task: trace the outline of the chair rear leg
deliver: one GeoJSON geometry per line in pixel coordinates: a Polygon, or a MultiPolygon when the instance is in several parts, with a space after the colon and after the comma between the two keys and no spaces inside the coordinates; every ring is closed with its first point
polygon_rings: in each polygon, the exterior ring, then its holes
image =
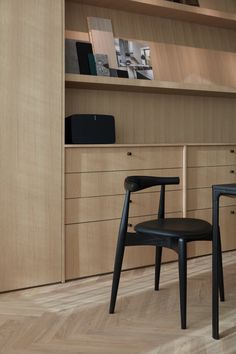
{"type": "Polygon", "coordinates": [[[112,314],[114,313],[117,295],[120,278],[121,271],[122,267],[124,253],[124,249],[125,247],[123,242],[119,242],[117,246],[116,254],[115,258],[114,271],[113,276],[112,287],[110,303],[109,313],[112,314]]]}
{"type": "Polygon", "coordinates": [[[156,246],[156,250],[155,265],[155,291],[158,291],[159,289],[160,274],[161,266],[162,251],[162,247],[158,246],[156,246]]]}
{"type": "Polygon", "coordinates": [[[225,301],[224,286],[223,270],[222,253],[221,242],[220,231],[220,229],[218,234],[219,236],[219,256],[218,254],[219,260],[218,262],[219,266],[219,282],[218,286],[219,288],[220,299],[222,302],[225,301]]]}
{"type": "Polygon", "coordinates": [[[180,302],[181,322],[181,327],[182,329],[186,329],[186,310],[187,290],[187,259],[186,244],[185,240],[181,239],[179,239],[178,244],[179,264],[179,284],[180,302]]]}

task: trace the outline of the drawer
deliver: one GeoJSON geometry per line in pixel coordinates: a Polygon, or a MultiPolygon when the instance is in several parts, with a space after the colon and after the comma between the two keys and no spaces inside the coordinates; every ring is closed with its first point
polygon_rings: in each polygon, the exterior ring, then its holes
{"type": "MultiPolygon", "coordinates": [[[[222,246],[222,250],[225,251],[236,249],[236,207],[221,207],[219,215],[220,215],[220,223],[222,246]]],[[[199,241],[197,242],[193,242],[189,243],[188,248],[188,256],[191,257],[198,256],[206,254],[212,254],[212,243],[207,241],[199,241]]],[[[198,210],[187,213],[187,217],[199,218],[207,221],[212,223],[212,209],[207,209],[205,210],[198,210]]]]}
{"type": "Polygon", "coordinates": [[[236,183],[236,166],[218,166],[214,167],[202,167],[188,168],[187,171],[187,184],[188,188],[199,188],[210,187],[214,184],[232,183],[236,183]]]}
{"type": "Polygon", "coordinates": [[[66,154],[65,158],[66,168],[65,166],[66,173],[73,172],[88,172],[93,171],[102,172],[106,171],[146,169],[163,168],[177,168],[182,166],[182,147],[168,147],[107,147],[90,147],[86,148],[81,147],[77,148],[66,148],[66,154]]]}
{"type": "MultiPolygon", "coordinates": [[[[66,198],[86,197],[111,195],[122,194],[124,193],[124,181],[126,177],[130,175],[163,176],[180,176],[180,184],[176,185],[168,186],[167,189],[171,190],[182,189],[182,169],[155,169],[153,170],[142,170],[103,172],[79,173],[71,173],[65,175],[65,194],[66,198]]],[[[159,187],[153,187],[153,188],[144,190],[143,192],[154,191],[159,190],[159,187]]]]}
{"type": "MultiPolygon", "coordinates": [[[[108,273],[113,271],[115,252],[120,221],[118,220],[111,220],[99,222],[70,225],[66,225],[66,280],[71,279],[98,274],[108,273]]],[[[135,246],[126,248],[123,264],[123,269],[127,269],[154,264],[155,260],[155,247],[149,246],[135,246]]],[[[163,261],[170,261],[176,259],[176,253],[168,249],[164,249],[163,254],[163,261]]],[[[150,217],[139,217],[137,218],[130,218],[129,222],[134,225],[140,222],[150,219],[150,217]]],[[[174,217],[181,216],[181,214],[176,213],[168,215],[174,217]]],[[[131,227],[129,231],[133,231],[131,227]]]]}
{"type": "MultiPolygon", "coordinates": [[[[121,216],[124,200],[124,195],[118,195],[116,196],[110,196],[86,198],[66,199],[65,202],[66,206],[65,209],[66,215],[65,219],[67,224],[96,221],[114,219],[120,218],[121,216]]],[[[155,215],[157,214],[160,192],[154,192],[152,193],[136,193],[131,196],[130,212],[130,216],[155,215]]],[[[182,191],[166,191],[166,212],[175,212],[182,211],[182,191]]]]}
{"type": "Polygon", "coordinates": [[[188,147],[187,154],[187,166],[190,167],[206,166],[229,165],[236,165],[236,146],[195,146],[193,147],[188,147]]]}
{"type": "MultiPolygon", "coordinates": [[[[212,189],[210,188],[205,188],[201,189],[196,189],[188,190],[187,195],[187,210],[192,211],[190,210],[201,209],[205,209],[212,208],[212,189]]],[[[236,205],[236,198],[222,197],[221,197],[220,201],[220,205],[223,206],[232,205],[236,205]]]]}

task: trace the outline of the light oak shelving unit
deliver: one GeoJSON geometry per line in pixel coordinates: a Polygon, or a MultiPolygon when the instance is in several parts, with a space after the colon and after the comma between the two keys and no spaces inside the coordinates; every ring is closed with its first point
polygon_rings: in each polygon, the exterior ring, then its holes
{"type": "Polygon", "coordinates": [[[164,81],[150,80],[139,80],[120,78],[104,77],[85,75],[70,74],[66,74],[65,78],[65,82],[66,88],[91,89],[101,90],[124,91],[138,92],[147,93],[151,93],[172,94],[205,96],[220,97],[236,97],[236,89],[221,86],[213,85],[190,84],[186,83],[170,82],[164,81]]]}
{"type": "Polygon", "coordinates": [[[192,22],[209,26],[213,26],[226,28],[231,29],[236,29],[236,16],[235,14],[198,7],[169,2],[164,0],[121,0],[117,1],[101,0],[73,0],[75,1],[89,5],[92,5],[125,11],[152,16],[167,18],[183,21],[192,22]]]}
{"type": "MultiPolygon", "coordinates": [[[[236,15],[220,11],[172,3],[164,0],[122,0],[118,1],[94,0],[66,0],[66,38],[89,42],[89,37],[86,27],[86,16],[92,16],[112,19],[114,36],[150,42],[155,65],[169,66],[168,58],[173,57],[173,65],[170,69],[180,77],[179,81],[166,79],[157,70],[153,81],[70,74],[65,74],[65,99],[66,115],[96,112],[102,114],[113,114],[116,120],[117,143],[113,145],[65,145],[65,203],[66,279],[70,279],[104,273],[112,271],[115,247],[123,198],[123,181],[126,175],[141,174],[180,175],[181,183],[176,190],[171,191],[174,197],[173,205],[167,200],[168,215],[199,215],[210,221],[210,186],[218,177],[217,181],[236,181],[235,174],[231,172],[236,164],[235,154],[229,152],[235,147],[236,135],[233,130],[235,125],[233,115],[236,108],[236,80],[233,88],[231,76],[221,83],[220,67],[211,62],[212,54],[219,65],[221,52],[231,56],[228,62],[235,60],[230,45],[236,25],[236,15]],[[205,161],[204,168],[195,171],[205,181],[197,183],[190,174],[188,153],[195,147],[198,154],[205,154],[214,160],[211,169],[205,161]],[[193,48],[199,52],[199,59],[203,66],[208,62],[212,64],[203,71],[199,67],[195,78],[189,80],[185,67],[194,56],[189,58],[187,53],[193,48]],[[194,194],[194,201],[199,193],[203,198],[203,208],[198,204],[189,204],[189,196],[194,194]],[[217,154],[229,160],[232,166],[218,166],[217,154]],[[231,37],[227,39],[229,32],[231,37]],[[209,73],[209,77],[203,76],[209,73]]],[[[132,208],[129,231],[135,223],[155,216],[157,191],[151,192],[136,195],[132,208]]],[[[154,260],[153,248],[139,249],[129,249],[124,260],[124,269],[153,264],[154,260]]],[[[224,239],[224,251],[236,247],[229,229],[228,222],[233,227],[235,223],[232,212],[234,205],[225,205],[222,209],[226,221],[223,225],[223,232],[230,235],[224,239]]],[[[188,249],[191,257],[210,252],[210,246],[203,243],[199,245],[192,244],[188,249]]],[[[175,255],[167,251],[164,255],[164,261],[175,259],[175,255]]]]}

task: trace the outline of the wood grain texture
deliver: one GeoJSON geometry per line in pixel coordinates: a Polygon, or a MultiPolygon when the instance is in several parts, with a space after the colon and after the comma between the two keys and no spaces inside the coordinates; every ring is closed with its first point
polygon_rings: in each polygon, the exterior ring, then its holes
{"type": "MultiPolygon", "coordinates": [[[[169,76],[164,74],[171,72],[166,67],[166,63],[163,63],[165,68],[163,71],[161,66],[159,71],[154,69],[155,77],[166,81],[150,80],[143,80],[109,77],[72,74],[66,74],[66,88],[71,88],[99,90],[125,91],[162,94],[168,94],[204,96],[221,97],[225,97],[236,98],[236,89],[231,87],[215,85],[209,75],[209,79],[205,79],[204,76],[199,73],[195,73],[190,64],[188,70],[184,69],[184,74],[179,73],[170,79],[171,75],[169,76]],[[176,81],[176,77],[187,82],[176,81]],[[163,79],[160,78],[162,75],[163,79]]],[[[234,76],[234,74],[230,76],[230,73],[234,63],[234,58],[229,57],[230,65],[227,70],[228,74],[224,76],[227,81],[227,78],[232,79],[232,85],[236,86],[234,76]]],[[[156,67],[155,63],[158,61],[158,57],[154,62],[155,68],[156,67]]],[[[222,66],[222,61],[217,67],[222,66]]]]}
{"type": "MultiPolygon", "coordinates": [[[[225,251],[232,250],[236,248],[236,239],[235,235],[236,223],[236,206],[229,206],[225,207],[221,207],[219,211],[220,219],[220,226],[222,245],[222,250],[225,251]]],[[[196,242],[191,242],[188,246],[188,257],[194,257],[206,254],[212,254],[212,246],[211,242],[205,241],[200,241],[196,242]]],[[[187,213],[188,217],[199,218],[207,221],[211,223],[212,221],[212,209],[206,209],[204,210],[197,210],[187,213]]]]}
{"type": "MultiPolygon", "coordinates": [[[[120,220],[109,220],[92,223],[84,223],[66,226],[66,279],[73,279],[81,277],[112,272],[114,263],[115,253],[120,220]]],[[[123,265],[123,269],[127,269],[155,264],[155,247],[145,246],[126,247],[123,265]]],[[[133,217],[129,218],[129,226],[128,231],[132,233],[134,225],[140,222],[152,219],[156,217],[155,215],[148,215],[150,216],[133,217]]],[[[176,256],[175,252],[164,248],[163,253],[163,262],[176,260],[176,256]]],[[[181,213],[168,213],[168,217],[176,217],[181,216],[181,213]]]]}
{"type": "Polygon", "coordinates": [[[231,13],[225,13],[225,11],[233,12],[236,13],[234,0],[200,0],[200,8],[186,5],[168,2],[164,0],[119,0],[119,2],[106,0],[73,0],[76,2],[81,3],[114,9],[143,14],[151,16],[156,16],[184,21],[193,22],[210,26],[214,26],[226,28],[235,29],[235,25],[236,17],[231,13]]]}
{"type": "MultiPolygon", "coordinates": [[[[180,185],[167,186],[167,190],[174,190],[182,188],[182,169],[153,169],[151,170],[138,170],[124,171],[104,172],[82,173],[74,173],[66,174],[65,179],[65,197],[68,198],[89,197],[110,195],[123,194],[124,192],[124,181],[127,176],[135,175],[164,177],[171,176],[180,176],[180,185]]],[[[155,191],[159,190],[159,187],[153,187],[148,191],[155,191]]],[[[146,192],[147,190],[142,191],[146,192]]]]}
{"type": "MultiPolygon", "coordinates": [[[[211,188],[206,188],[192,189],[188,190],[187,199],[187,208],[190,212],[191,210],[204,209],[211,208],[212,206],[212,188],[210,187],[211,188]]],[[[224,206],[231,205],[236,205],[236,199],[234,198],[230,198],[222,197],[220,204],[220,205],[224,206]]]]}
{"type": "Polygon", "coordinates": [[[236,104],[236,99],[207,97],[185,96],[177,95],[147,94],[128,92],[124,92],[93,90],[86,90],[66,89],[66,116],[77,113],[88,113],[95,112],[98,114],[110,114],[115,116],[116,128],[116,142],[122,144],[151,144],[164,143],[168,144],[173,143],[233,143],[236,139],[236,122],[235,118],[236,104]]]}
{"type": "Polygon", "coordinates": [[[1,39],[0,64],[0,72],[1,82],[0,91],[1,113],[0,146],[1,157],[0,162],[1,179],[0,188],[0,223],[1,227],[0,276],[0,291],[8,290],[60,281],[62,277],[61,271],[62,241],[62,165],[62,117],[63,63],[62,55],[63,49],[63,29],[62,25],[63,7],[62,1],[52,0],[26,0],[22,2],[11,0],[2,0],[0,4],[0,35],[1,39]]]}
{"type": "Polygon", "coordinates": [[[143,170],[141,169],[171,168],[182,167],[182,151],[181,147],[174,147],[170,146],[160,147],[152,147],[148,146],[144,147],[113,147],[111,146],[107,149],[103,147],[99,148],[97,145],[93,148],[87,148],[85,145],[84,148],[66,148],[66,163],[65,172],[95,172],[114,171],[125,170],[125,171],[138,169],[143,170]]]}
{"type": "Polygon", "coordinates": [[[236,257],[235,252],[228,252],[223,255],[226,293],[226,302],[221,304],[220,322],[221,340],[211,340],[211,257],[203,257],[188,261],[188,329],[184,331],[179,328],[178,268],[176,263],[162,265],[159,293],[153,290],[154,280],[154,271],[153,267],[125,272],[122,273],[115,315],[109,315],[108,310],[111,287],[111,275],[93,277],[58,285],[49,286],[1,295],[0,309],[1,327],[1,349],[4,354],[39,354],[43,353],[58,354],[98,353],[109,354],[134,354],[152,353],[177,354],[182,353],[203,354],[210,353],[233,354],[235,346],[235,317],[236,313],[235,300],[236,294],[235,277],[236,257]]]}
{"type": "Polygon", "coordinates": [[[226,146],[222,145],[222,146],[195,146],[188,148],[188,167],[207,166],[207,167],[212,166],[216,166],[223,165],[225,166],[236,165],[236,148],[234,145],[230,146],[226,146]]]}
{"type": "MultiPolygon", "coordinates": [[[[65,216],[65,223],[68,224],[103,220],[116,219],[121,217],[124,199],[124,195],[117,195],[115,196],[109,196],[89,198],[84,198],[66,199],[65,202],[66,209],[65,216]]],[[[160,192],[154,192],[152,193],[137,193],[132,195],[132,202],[130,208],[130,216],[151,215],[156,215],[158,207],[159,197],[160,192]]],[[[166,212],[175,212],[182,211],[182,191],[166,191],[166,212]]]]}
{"type": "Polygon", "coordinates": [[[187,169],[188,179],[188,188],[199,188],[210,187],[214,184],[229,183],[236,183],[236,166],[234,165],[232,166],[225,166],[199,167],[189,168],[187,169]]]}

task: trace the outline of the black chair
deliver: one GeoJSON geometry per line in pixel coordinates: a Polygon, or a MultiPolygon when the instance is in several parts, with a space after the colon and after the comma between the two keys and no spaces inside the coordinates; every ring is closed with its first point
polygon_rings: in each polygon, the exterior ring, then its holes
{"type": "MultiPolygon", "coordinates": [[[[166,247],[172,249],[178,253],[179,273],[180,308],[181,314],[181,328],[186,329],[186,306],[187,284],[187,242],[201,240],[212,241],[212,225],[203,220],[190,218],[165,218],[165,186],[170,185],[179,184],[179,177],[161,177],[139,176],[131,176],[126,178],[124,185],[126,191],[118,238],[117,245],[114,268],[110,306],[109,312],[114,313],[123,259],[124,251],[126,246],[151,245],[156,247],[155,276],[155,290],[159,290],[160,271],[161,265],[162,247],[166,247]],[[129,212],[130,198],[131,193],[139,191],[154,186],[161,186],[158,214],[158,218],[137,224],[134,228],[135,232],[127,232],[129,212]]],[[[219,282],[218,286],[220,294],[221,301],[224,301],[224,291],[222,262],[221,247],[219,253],[219,282]]],[[[220,234],[219,236],[219,245],[220,243],[220,234]]]]}

